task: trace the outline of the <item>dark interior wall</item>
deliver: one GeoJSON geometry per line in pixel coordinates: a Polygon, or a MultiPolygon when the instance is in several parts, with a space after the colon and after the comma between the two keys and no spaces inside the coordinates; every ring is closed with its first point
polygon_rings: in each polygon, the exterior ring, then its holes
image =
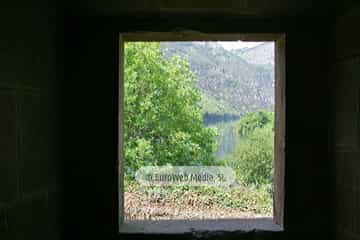
{"type": "Polygon", "coordinates": [[[60,164],[59,103],[59,81],[61,77],[56,52],[56,15],[53,6],[33,2],[31,8],[1,8],[1,27],[0,50],[1,54],[0,75],[0,239],[60,239],[59,219],[60,203],[60,193],[59,168],[60,164]]]}
{"type": "Polygon", "coordinates": [[[301,29],[295,25],[290,25],[286,48],[286,69],[287,73],[286,84],[286,158],[285,163],[286,167],[285,180],[285,226],[288,224],[289,238],[329,239],[330,207],[330,178],[329,139],[329,91],[330,87],[327,72],[328,30],[326,22],[316,24],[321,19],[315,18],[306,23],[306,19],[300,23],[305,25],[301,29]]]}
{"type": "Polygon", "coordinates": [[[97,16],[87,17],[69,16],[66,21],[66,62],[64,88],[64,123],[66,127],[64,134],[64,147],[65,211],[65,231],[67,239],[71,239],[86,235],[95,236],[99,234],[103,240],[116,235],[118,221],[117,204],[117,167],[118,96],[118,57],[119,32],[137,31],[170,31],[176,28],[182,28],[207,32],[271,32],[286,33],[286,127],[285,232],[280,235],[290,239],[329,239],[331,214],[331,189],[329,144],[330,88],[328,78],[328,38],[330,34],[330,20],[325,16],[314,18],[245,18],[215,14],[189,14],[181,13],[137,15],[131,14],[106,17],[97,16]]]}
{"type": "Polygon", "coordinates": [[[121,1],[113,0],[79,0],[70,2],[68,9],[74,13],[78,14],[81,12],[87,15],[98,16],[116,16],[135,12],[144,14],[149,13],[203,13],[205,14],[220,13],[227,15],[233,15],[247,17],[253,17],[296,16],[304,15],[311,16],[322,16],[336,9],[341,9],[348,4],[358,0],[344,0],[340,1],[332,0],[328,0],[325,5],[322,2],[310,0],[274,0],[270,1],[266,0],[201,0],[194,1],[190,0],[175,1],[157,0],[148,1],[146,0],[125,0],[121,1]]]}
{"type": "Polygon", "coordinates": [[[0,239],[60,239],[60,203],[63,199],[64,214],[63,223],[64,239],[82,239],[86,237],[108,239],[115,236],[119,217],[117,213],[117,200],[118,62],[118,33],[124,31],[168,31],[179,28],[210,32],[273,32],[286,33],[286,124],[285,231],[281,235],[287,239],[330,239],[331,223],[335,226],[337,239],[359,239],[359,184],[360,108],[359,71],[360,37],[355,27],[359,20],[359,10],[353,10],[336,20],[336,24],[331,28],[331,16],[312,6],[312,1],[277,1],[273,4],[263,4],[259,1],[227,1],[219,4],[203,2],[191,11],[192,4],[179,2],[171,5],[156,1],[153,7],[144,1],[128,3],[123,11],[118,1],[103,2],[90,0],[85,12],[74,8],[65,19],[65,52],[58,44],[62,36],[54,7],[46,4],[32,4],[31,8],[2,9],[2,21],[1,53],[3,57],[1,64],[0,83],[0,239]],[[61,58],[65,54],[65,79],[62,75],[61,58]],[[330,110],[333,110],[333,126],[329,128],[330,110]],[[334,41],[332,46],[328,46],[331,34],[334,41]],[[335,154],[332,166],[330,153],[335,154]],[[61,182],[65,187],[62,195],[61,182]],[[332,83],[329,76],[335,76],[332,83]],[[59,94],[61,80],[61,97],[59,94]]]}
{"type": "Polygon", "coordinates": [[[66,60],[64,81],[62,85],[63,93],[62,111],[63,129],[62,135],[64,149],[63,154],[64,173],[63,177],[65,186],[64,191],[64,239],[85,239],[86,236],[91,238],[98,236],[100,240],[117,234],[113,231],[118,226],[117,207],[117,188],[118,100],[118,50],[117,33],[109,30],[109,27],[96,21],[92,23],[86,21],[82,18],[75,17],[66,19],[65,52],[66,60]]]}
{"type": "Polygon", "coordinates": [[[334,106],[333,111],[333,147],[334,163],[333,167],[334,181],[334,228],[336,239],[360,239],[360,156],[359,152],[360,148],[360,33],[356,25],[360,22],[360,8],[359,6],[348,11],[344,14],[336,19],[333,29],[333,43],[332,48],[335,49],[332,59],[331,66],[332,66],[334,106]]]}

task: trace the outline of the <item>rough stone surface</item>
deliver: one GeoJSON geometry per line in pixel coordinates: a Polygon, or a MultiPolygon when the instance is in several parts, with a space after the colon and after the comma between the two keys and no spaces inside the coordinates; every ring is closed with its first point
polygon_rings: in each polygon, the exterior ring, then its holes
{"type": "Polygon", "coordinates": [[[208,232],[195,235],[188,234],[173,236],[158,234],[154,236],[137,236],[136,239],[192,239],[196,238],[229,239],[360,239],[359,204],[360,200],[359,179],[359,125],[360,111],[359,68],[360,38],[358,28],[359,10],[352,6],[352,0],[340,1],[331,1],[324,5],[313,1],[278,0],[274,1],[159,1],[104,1],[93,0],[73,2],[66,7],[66,13],[43,1],[26,2],[16,2],[16,8],[3,8],[0,41],[2,58],[0,78],[0,239],[116,239],[118,226],[117,149],[118,135],[118,52],[119,32],[140,31],[171,31],[175,29],[189,29],[205,32],[267,32],[286,33],[286,99],[285,230],[280,235],[269,233],[252,231],[246,234],[208,232]],[[56,113],[48,113],[46,101],[56,113]],[[66,69],[60,67],[66,55],[66,69]],[[60,223],[60,204],[64,209],[60,223]],[[60,127],[58,118],[60,110],[62,114],[60,127]],[[60,178],[59,167],[64,170],[60,178]],[[339,6],[339,10],[334,10],[333,6],[339,6]],[[59,103],[61,90],[61,108],[59,103]]]}
{"type": "Polygon", "coordinates": [[[0,170],[0,187],[1,191],[0,198],[0,207],[10,202],[18,197],[19,188],[18,186],[19,181],[17,171],[18,171],[17,166],[17,136],[16,121],[14,121],[16,118],[16,99],[13,91],[6,89],[0,89],[0,107],[1,111],[0,118],[0,131],[1,135],[0,142],[1,163],[0,170]]]}
{"type": "Polygon", "coordinates": [[[58,117],[60,110],[58,103],[60,99],[58,84],[61,74],[55,63],[60,56],[55,54],[57,45],[55,8],[44,2],[34,1],[31,8],[19,7],[23,3],[19,3],[17,8],[3,8],[1,12],[2,20],[1,28],[3,37],[0,39],[1,51],[0,92],[0,239],[5,240],[44,239],[60,239],[60,234],[58,230],[60,226],[60,219],[59,214],[55,214],[60,208],[60,196],[50,198],[51,192],[60,191],[59,175],[60,169],[55,167],[60,165],[60,154],[59,149],[60,129],[58,117]],[[51,212],[49,206],[53,207],[51,212]]]}
{"type": "Polygon", "coordinates": [[[165,233],[169,234],[174,233],[190,233],[199,236],[214,236],[217,234],[222,234],[232,232],[243,233],[247,233],[255,231],[270,232],[280,232],[282,228],[274,223],[274,221],[270,218],[259,218],[255,219],[230,219],[208,220],[171,220],[151,221],[135,220],[127,222],[122,226],[120,231],[126,233],[165,233]],[[213,234],[210,232],[216,232],[213,234]]]}
{"type": "Polygon", "coordinates": [[[333,147],[334,159],[332,171],[334,178],[333,182],[334,190],[333,195],[334,197],[333,202],[334,206],[333,219],[334,233],[335,239],[360,239],[360,210],[359,206],[360,202],[360,134],[360,43],[360,33],[351,27],[356,22],[360,22],[360,7],[348,11],[346,14],[338,18],[333,28],[333,40],[332,45],[336,51],[333,56],[332,63],[334,71],[333,79],[334,87],[333,129],[334,129],[333,147]]]}

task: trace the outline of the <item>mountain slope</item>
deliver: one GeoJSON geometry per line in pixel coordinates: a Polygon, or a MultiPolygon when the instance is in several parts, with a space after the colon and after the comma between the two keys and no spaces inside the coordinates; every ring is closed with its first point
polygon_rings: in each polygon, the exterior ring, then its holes
{"type": "Polygon", "coordinates": [[[191,69],[197,77],[197,84],[203,96],[203,105],[204,113],[217,114],[222,114],[241,115],[246,112],[264,108],[268,109],[272,109],[274,96],[273,87],[274,80],[272,71],[270,68],[250,63],[246,61],[235,52],[225,50],[221,45],[213,42],[161,42],[161,46],[164,56],[168,57],[176,54],[184,57],[188,59],[190,63],[191,69]]]}
{"type": "Polygon", "coordinates": [[[232,52],[239,56],[249,63],[259,65],[274,67],[274,43],[272,42],[265,42],[255,47],[242,49],[232,50],[232,52]]]}

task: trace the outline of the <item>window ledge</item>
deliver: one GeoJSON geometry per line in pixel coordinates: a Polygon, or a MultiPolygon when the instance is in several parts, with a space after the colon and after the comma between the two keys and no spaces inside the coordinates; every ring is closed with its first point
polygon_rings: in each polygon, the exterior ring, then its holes
{"type": "Polygon", "coordinates": [[[252,219],[225,219],[203,220],[161,220],[157,221],[139,220],[127,221],[120,226],[120,234],[184,234],[207,235],[210,233],[215,233],[238,232],[239,234],[253,232],[279,232],[283,231],[282,227],[274,222],[273,218],[256,218],[252,219]]]}

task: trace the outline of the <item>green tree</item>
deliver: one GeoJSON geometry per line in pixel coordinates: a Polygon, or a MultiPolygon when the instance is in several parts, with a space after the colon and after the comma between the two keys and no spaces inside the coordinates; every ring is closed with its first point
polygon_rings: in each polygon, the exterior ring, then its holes
{"type": "Polygon", "coordinates": [[[239,140],[232,157],[228,157],[224,159],[225,164],[233,168],[237,174],[237,178],[246,184],[253,184],[258,186],[266,184],[271,185],[273,181],[273,170],[274,148],[274,113],[266,110],[260,110],[260,111],[248,113],[241,118],[237,124],[237,128],[239,136],[239,140]]]}
{"type": "Polygon", "coordinates": [[[256,128],[261,128],[268,124],[274,125],[274,112],[271,112],[267,110],[258,110],[260,111],[250,112],[244,115],[239,121],[237,125],[238,131],[240,137],[245,137],[252,133],[256,128]]]}
{"type": "Polygon", "coordinates": [[[274,148],[274,134],[272,128],[273,128],[269,123],[262,128],[257,128],[243,141],[239,144],[236,150],[236,160],[235,158],[236,166],[236,172],[238,173],[238,177],[246,184],[253,184],[257,185],[270,184],[273,182],[273,170],[274,148]]]}
{"type": "Polygon", "coordinates": [[[125,126],[125,173],[132,174],[139,166],[150,165],[182,165],[189,164],[193,165],[210,164],[214,163],[214,153],[216,149],[216,131],[203,126],[200,104],[201,96],[195,85],[195,78],[190,69],[189,63],[184,59],[177,56],[166,59],[162,56],[159,43],[132,42],[125,45],[125,114],[124,118],[125,126]]]}

